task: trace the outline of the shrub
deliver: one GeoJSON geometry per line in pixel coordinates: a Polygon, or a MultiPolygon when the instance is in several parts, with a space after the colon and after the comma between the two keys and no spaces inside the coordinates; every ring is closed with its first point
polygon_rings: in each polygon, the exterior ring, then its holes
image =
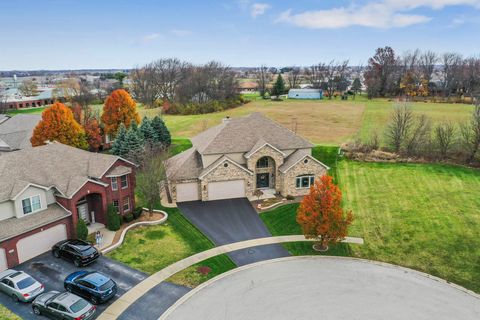
{"type": "Polygon", "coordinates": [[[295,200],[295,197],[291,195],[287,195],[286,198],[288,200],[295,200]]]}
{"type": "Polygon", "coordinates": [[[77,223],[76,230],[77,234],[77,238],[83,240],[87,240],[88,234],[88,229],[84,220],[83,219],[79,219],[79,220],[77,223]]]}
{"type": "Polygon", "coordinates": [[[109,205],[108,207],[107,220],[107,229],[111,231],[116,231],[120,229],[121,223],[121,218],[117,211],[117,210],[113,205],[109,205]]]}
{"type": "Polygon", "coordinates": [[[143,208],[141,207],[136,207],[133,211],[133,217],[136,219],[140,217],[143,212],[143,208]]]}
{"type": "Polygon", "coordinates": [[[133,221],[134,217],[132,213],[128,213],[124,215],[123,218],[124,222],[127,223],[133,221]]]}

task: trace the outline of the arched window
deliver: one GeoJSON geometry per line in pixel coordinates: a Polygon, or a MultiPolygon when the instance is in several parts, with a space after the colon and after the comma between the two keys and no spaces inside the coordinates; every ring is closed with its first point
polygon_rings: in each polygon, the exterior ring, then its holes
{"type": "Polygon", "coordinates": [[[270,165],[269,157],[264,157],[260,158],[257,162],[256,166],[258,167],[256,168],[268,168],[270,165]]]}

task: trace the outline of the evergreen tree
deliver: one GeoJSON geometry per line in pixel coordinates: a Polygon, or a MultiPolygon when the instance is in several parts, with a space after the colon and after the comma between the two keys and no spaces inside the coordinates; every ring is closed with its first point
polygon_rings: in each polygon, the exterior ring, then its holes
{"type": "Polygon", "coordinates": [[[138,164],[142,163],[144,152],[144,142],[139,135],[139,134],[132,129],[129,129],[125,137],[124,147],[126,151],[124,157],[129,160],[138,164]]]}
{"type": "Polygon", "coordinates": [[[151,122],[151,126],[153,127],[154,131],[157,136],[157,138],[156,142],[163,144],[165,147],[169,147],[171,144],[171,136],[169,131],[164,122],[159,116],[155,116],[151,122]]]}
{"type": "Polygon", "coordinates": [[[272,95],[274,96],[278,96],[285,93],[285,83],[281,74],[279,74],[273,87],[272,91],[272,95]]]}
{"type": "Polygon", "coordinates": [[[127,133],[126,129],[124,124],[122,122],[119,127],[115,140],[113,143],[111,151],[115,155],[123,157],[126,154],[127,150],[125,146],[125,141],[127,133]]]}
{"type": "Polygon", "coordinates": [[[149,143],[153,145],[154,143],[159,142],[158,140],[158,136],[151,124],[151,122],[149,118],[145,117],[144,118],[139,129],[141,135],[145,143],[149,143]]]}

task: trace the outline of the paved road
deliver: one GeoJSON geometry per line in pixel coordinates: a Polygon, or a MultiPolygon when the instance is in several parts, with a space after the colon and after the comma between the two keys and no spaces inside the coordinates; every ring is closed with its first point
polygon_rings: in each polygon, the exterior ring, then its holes
{"type": "Polygon", "coordinates": [[[466,292],[446,283],[411,270],[394,266],[353,259],[328,257],[293,257],[268,261],[238,269],[224,277],[206,286],[199,287],[179,301],[178,306],[160,319],[176,320],[205,319],[214,320],[273,319],[278,320],[311,319],[400,320],[410,319],[423,320],[449,320],[453,319],[472,320],[480,320],[480,297],[466,292]]]}
{"type": "MultiPolygon", "coordinates": [[[[24,271],[31,275],[46,286],[46,291],[56,290],[64,292],[63,281],[67,275],[77,270],[73,263],[60,259],[55,258],[49,251],[14,268],[24,271]]],[[[115,300],[147,277],[148,275],[118,262],[102,256],[94,263],[84,268],[86,270],[92,270],[101,272],[109,276],[116,281],[119,289],[115,297],[108,302],[97,307],[97,315],[104,310],[115,300]]],[[[25,320],[32,319],[47,319],[43,317],[38,317],[33,314],[30,304],[15,302],[4,294],[0,292],[0,303],[4,305],[25,320]]],[[[147,309],[151,307],[151,298],[148,292],[141,300],[137,301],[136,306],[131,312],[132,316],[136,310],[140,315],[143,310],[147,309]]],[[[178,289],[171,284],[161,288],[155,292],[155,298],[158,299],[157,293],[169,297],[178,289]]],[[[156,318],[179,298],[183,294],[175,297],[175,299],[170,299],[165,302],[169,305],[156,313],[156,318]]]]}
{"type": "MultiPolygon", "coordinates": [[[[217,245],[222,245],[247,240],[266,237],[270,237],[271,234],[250,203],[245,197],[241,199],[233,199],[203,202],[199,201],[191,202],[177,203],[178,207],[184,215],[217,245]]],[[[274,244],[246,249],[233,252],[229,254],[233,261],[239,266],[270,259],[289,256],[288,251],[278,244],[274,244]]]]}

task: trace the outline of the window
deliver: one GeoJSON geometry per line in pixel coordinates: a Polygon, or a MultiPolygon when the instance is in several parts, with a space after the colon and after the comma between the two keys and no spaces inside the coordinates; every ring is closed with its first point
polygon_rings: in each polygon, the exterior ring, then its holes
{"type": "Polygon", "coordinates": [[[117,200],[113,200],[113,208],[114,206],[118,214],[119,210],[119,201],[117,200]]]}
{"type": "Polygon", "coordinates": [[[114,191],[118,190],[118,186],[117,177],[113,177],[109,178],[111,179],[111,187],[113,191],[114,191]]]}
{"type": "Polygon", "coordinates": [[[24,199],[23,198],[22,203],[23,213],[26,214],[31,213],[37,211],[41,209],[41,204],[40,197],[39,195],[28,198],[24,199]]]}
{"type": "Polygon", "coordinates": [[[308,188],[312,185],[314,184],[314,176],[312,175],[304,175],[306,176],[302,176],[296,177],[296,188],[308,188]]]}
{"type": "Polygon", "coordinates": [[[121,188],[124,189],[128,187],[128,178],[127,180],[128,176],[127,175],[123,175],[122,177],[121,175],[121,188]]]}
{"type": "Polygon", "coordinates": [[[267,157],[264,157],[260,158],[257,162],[257,168],[268,168],[269,166],[269,158],[267,157]]]}
{"type": "Polygon", "coordinates": [[[126,212],[130,211],[130,204],[129,197],[125,197],[123,200],[123,211],[126,212]]]}

